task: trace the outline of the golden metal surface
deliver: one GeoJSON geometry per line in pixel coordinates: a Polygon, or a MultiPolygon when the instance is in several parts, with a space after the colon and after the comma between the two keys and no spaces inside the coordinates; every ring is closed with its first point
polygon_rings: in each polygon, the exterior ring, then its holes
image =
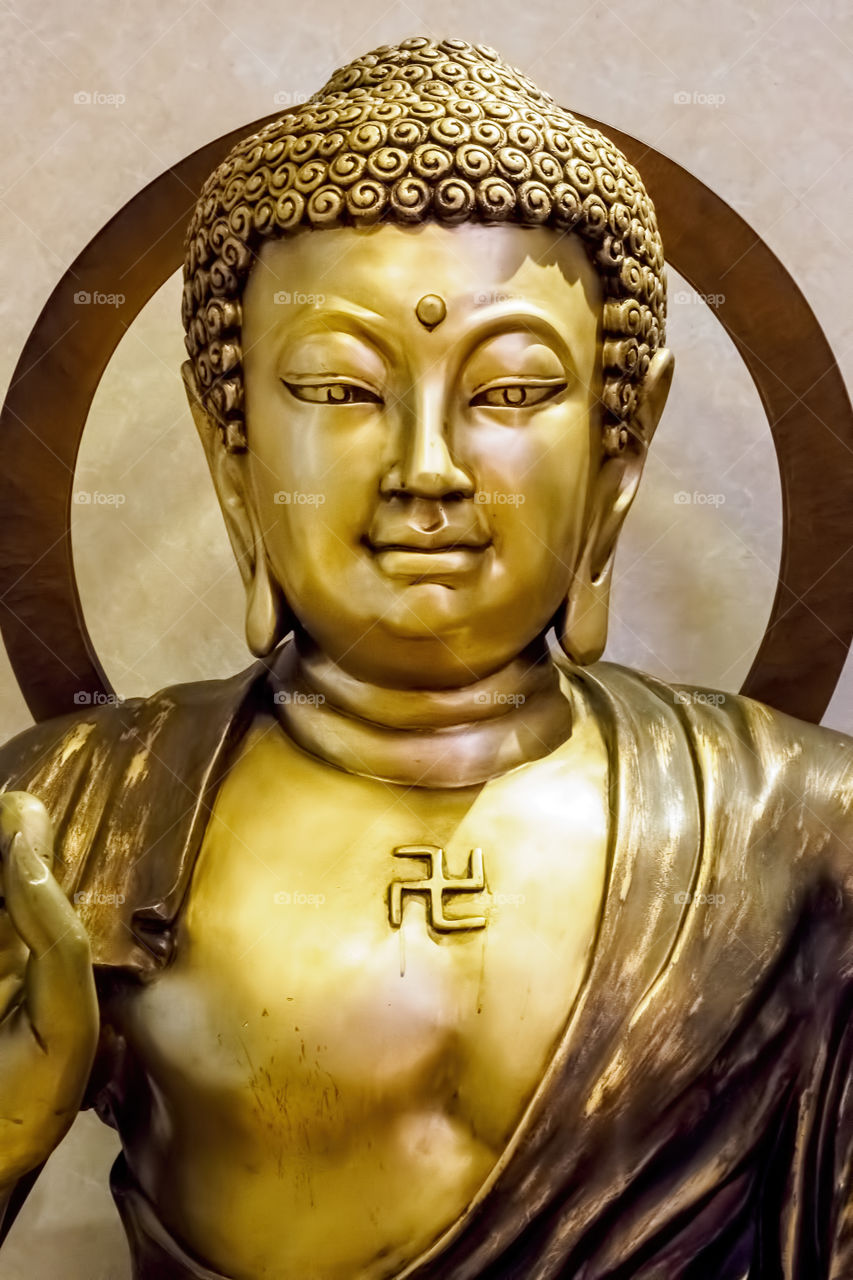
{"type": "MultiPolygon", "coordinates": [[[[339,770],[298,749],[269,716],[259,717],[217,797],[179,928],[175,961],[161,978],[136,994],[122,991],[108,1015],[136,1061],[145,1062],[152,1124],[131,1139],[131,1162],[174,1233],[224,1273],[331,1276],[394,1274],[452,1225],[491,1171],[522,1115],[572,1008],[597,930],[607,857],[607,758],[599,728],[582,704],[573,735],[551,755],[478,786],[437,790],[389,784],[339,770]],[[488,890],[476,899],[487,922],[484,929],[446,932],[431,921],[423,898],[406,899],[399,929],[389,923],[388,884],[402,870],[394,852],[404,843],[441,845],[451,869],[463,873],[473,846],[488,850],[488,890]]],[[[448,917],[461,905],[447,900],[448,917]]]]}
{"type": "MultiPolygon", "coordinates": [[[[636,172],[598,133],[580,125],[488,50],[418,39],[337,72],[323,94],[236,149],[204,188],[188,239],[185,386],[246,590],[246,640],[272,670],[243,700],[210,687],[81,715],[5,749],[2,775],[23,785],[0,800],[5,907],[0,948],[6,1015],[0,1028],[0,1185],[6,1194],[51,1152],[86,1095],[121,1134],[124,1155],[114,1182],[143,1280],[160,1275],[336,1279],[495,1275],[620,1274],[655,1253],[658,1275],[720,1255],[722,1237],[767,1181],[762,1151],[788,1150],[794,1186],[813,1147],[786,1122],[795,1092],[803,1129],[849,1133],[847,1094],[812,1077],[844,1035],[851,974],[851,743],[743,700],[680,690],[618,671],[585,673],[604,650],[612,560],[672,378],[673,358],[663,345],[663,259],[653,211],[636,172]],[[90,951],[81,919],[90,927],[99,980],[101,1042],[90,951]],[[52,817],[63,857],[51,875],[52,817]]],[[[805,1212],[791,1195],[755,1210],[778,1229],[788,1277],[810,1275],[790,1215],[805,1212]]],[[[832,1175],[836,1222],[849,1210],[849,1162],[832,1175]]],[[[841,1231],[821,1246],[841,1276],[849,1252],[841,1231]]]]}

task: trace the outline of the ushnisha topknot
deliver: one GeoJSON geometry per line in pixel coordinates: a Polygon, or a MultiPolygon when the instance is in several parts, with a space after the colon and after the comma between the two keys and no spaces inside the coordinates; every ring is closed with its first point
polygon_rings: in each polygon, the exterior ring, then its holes
{"type": "Polygon", "coordinates": [[[187,347],[205,404],[219,424],[228,450],[245,449],[241,355],[241,296],[260,245],[301,229],[373,225],[383,220],[408,225],[430,220],[453,226],[467,220],[571,230],[581,237],[602,280],[604,295],[604,430],[608,450],[619,450],[627,436],[619,426],[633,415],[638,385],[665,333],[664,257],[654,210],[638,172],[603,134],[578,120],[487,46],[415,36],[395,46],[382,46],[339,69],[316,95],[239,143],[205,182],[187,232],[182,313],[187,347]]]}

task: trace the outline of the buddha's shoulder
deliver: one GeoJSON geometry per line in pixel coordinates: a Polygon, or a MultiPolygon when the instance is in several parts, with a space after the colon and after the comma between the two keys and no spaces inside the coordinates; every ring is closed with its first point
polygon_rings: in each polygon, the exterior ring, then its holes
{"type": "Polygon", "coordinates": [[[174,684],[146,697],[121,698],[111,694],[81,694],[73,711],[32,725],[0,745],[0,790],[8,790],[57,770],[66,771],[91,759],[93,753],[125,744],[160,738],[181,731],[189,738],[207,722],[227,719],[267,671],[263,663],[257,663],[232,677],[174,684]]]}
{"type": "Polygon", "coordinates": [[[0,791],[27,790],[43,801],[55,826],[60,867],[67,862],[66,879],[77,879],[98,834],[156,810],[179,813],[193,791],[203,789],[212,762],[221,757],[227,744],[251,714],[252,692],[261,686],[267,672],[262,663],[258,663],[232,677],[173,685],[144,698],[91,697],[66,714],[33,725],[0,746],[0,791]]]}
{"type": "Polygon", "coordinates": [[[643,672],[612,663],[601,662],[594,669],[596,681],[608,693],[614,705],[633,710],[647,721],[656,718],[681,724],[692,736],[703,735],[731,755],[738,744],[747,758],[759,763],[769,754],[777,757],[781,750],[790,766],[805,762],[812,765],[820,760],[844,770],[853,768],[853,737],[833,729],[802,720],[744,695],[697,685],[667,682],[643,672]]]}
{"type": "Polygon", "coordinates": [[[699,686],[666,683],[654,677],[613,664],[600,663],[595,673],[617,719],[621,718],[642,754],[645,737],[668,735],[673,742],[680,739],[689,770],[697,776],[707,810],[724,806],[745,827],[751,824],[775,838],[791,836],[792,846],[808,845],[813,852],[831,850],[853,892],[853,737],[830,728],[806,722],[746,696],[699,686]]]}

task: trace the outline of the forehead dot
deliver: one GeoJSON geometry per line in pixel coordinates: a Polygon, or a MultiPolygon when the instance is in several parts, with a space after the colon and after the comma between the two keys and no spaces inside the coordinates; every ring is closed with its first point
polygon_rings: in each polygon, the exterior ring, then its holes
{"type": "Polygon", "coordinates": [[[435,294],[428,294],[421,297],[415,308],[415,314],[420,323],[428,330],[432,330],[446,318],[446,304],[440,296],[435,294]]]}

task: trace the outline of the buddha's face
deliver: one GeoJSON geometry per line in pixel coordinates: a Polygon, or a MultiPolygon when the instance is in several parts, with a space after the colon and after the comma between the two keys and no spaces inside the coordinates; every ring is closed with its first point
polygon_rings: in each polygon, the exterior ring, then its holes
{"type": "Polygon", "coordinates": [[[243,341],[250,500],[255,507],[270,568],[299,622],[327,654],[360,677],[401,684],[460,684],[485,675],[520,652],[544,629],[570,587],[587,520],[592,476],[600,467],[601,284],[578,238],[543,229],[467,224],[452,229],[429,222],[415,229],[388,225],[369,231],[346,228],[305,233],[265,244],[243,296],[243,341]]]}
{"type": "Polygon", "coordinates": [[[577,661],[589,661],[604,648],[608,567],[672,378],[672,354],[659,349],[642,384],[627,447],[615,457],[604,456],[601,431],[602,285],[577,237],[544,229],[466,224],[455,228],[427,225],[309,231],[265,244],[243,294],[243,354],[248,452],[227,453],[200,398],[191,364],[183,366],[189,397],[248,593],[247,634],[255,653],[267,653],[282,625],[275,601],[283,593],[300,630],[353,676],[394,686],[451,687],[482,679],[540,639],[559,606],[568,600],[577,661]]]}

